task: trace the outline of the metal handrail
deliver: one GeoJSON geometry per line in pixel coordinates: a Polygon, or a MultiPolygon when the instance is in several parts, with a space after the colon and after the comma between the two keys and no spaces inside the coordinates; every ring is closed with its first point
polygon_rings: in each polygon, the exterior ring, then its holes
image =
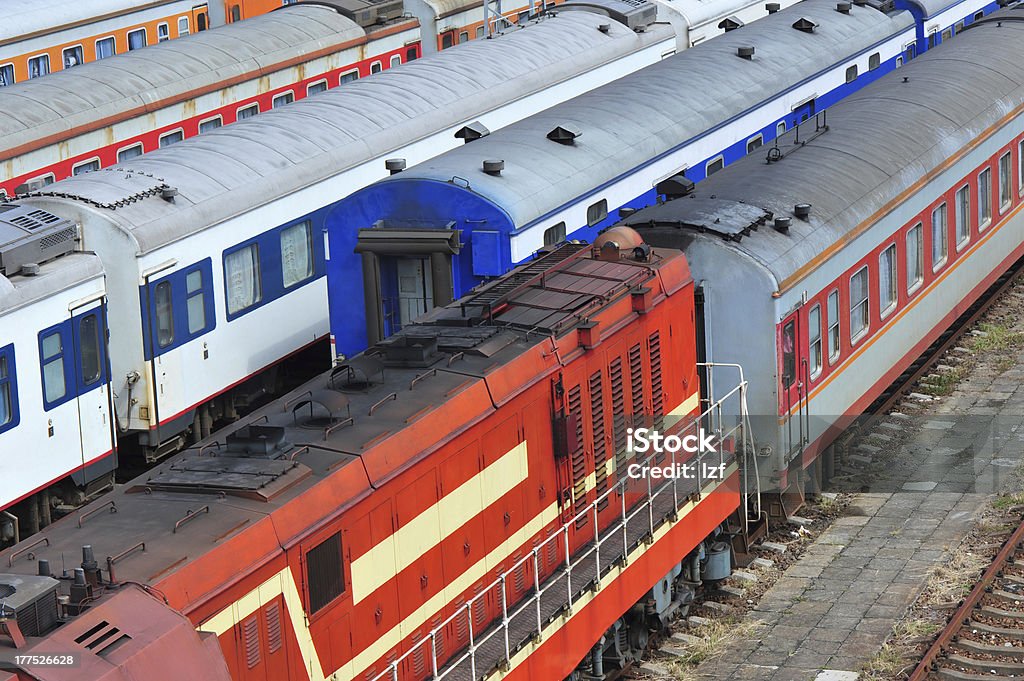
{"type": "MultiPolygon", "coordinates": [[[[433,681],[442,680],[468,660],[472,678],[477,678],[476,652],[496,635],[503,636],[504,660],[511,660],[510,623],[529,608],[534,608],[536,619],[534,635],[541,635],[544,626],[541,605],[542,597],[564,577],[566,581],[567,601],[565,607],[571,609],[577,599],[572,586],[572,573],[593,555],[595,563],[595,588],[599,588],[601,577],[600,551],[606,541],[617,541],[621,530],[623,559],[629,555],[629,523],[643,513],[647,514],[649,535],[652,540],[656,529],[654,514],[655,501],[663,494],[672,493],[672,511],[677,511],[691,499],[690,493],[680,497],[677,476],[654,488],[650,476],[646,476],[648,485],[645,497],[630,510],[626,504],[626,477],[621,479],[516,562],[447,618],[438,624],[401,656],[392,661],[370,681],[399,681],[399,666],[422,647],[429,645],[433,681]],[[464,614],[468,620],[468,646],[439,669],[437,643],[438,634],[464,614]],[[495,588],[501,588],[502,613],[495,626],[481,638],[475,638],[472,606],[495,588]],[[534,584],[533,593],[514,606],[510,612],[506,587],[508,579],[528,561],[533,563],[534,584]],[[555,541],[561,542],[565,555],[564,568],[550,576],[547,584],[540,585],[539,554],[555,541]],[[577,521],[592,518],[593,538],[579,548],[576,556],[571,555],[570,532],[578,534],[575,529],[577,521]],[[599,511],[614,494],[619,494],[621,501],[621,515],[602,530],[599,526],[599,511]]],[[[739,380],[736,386],[679,429],[683,419],[672,426],[670,430],[698,428],[705,418],[709,418],[721,444],[739,433],[745,450],[749,425],[746,415],[746,384],[741,367],[737,364],[701,363],[700,366],[734,368],[739,371],[739,380]],[[723,402],[733,398],[740,399],[740,412],[737,425],[723,430],[723,402]]],[[[706,482],[698,464],[695,489],[698,500],[704,492],[706,482]]],[[[704,464],[707,452],[698,452],[691,460],[704,464]]],[[[652,453],[640,465],[654,466],[656,453],[652,453]]],[[[724,447],[718,447],[719,464],[726,462],[724,447]]],[[[672,469],[678,465],[677,452],[672,452],[672,469]]],[[[709,393],[713,396],[714,392],[709,378],[709,393]]]]}

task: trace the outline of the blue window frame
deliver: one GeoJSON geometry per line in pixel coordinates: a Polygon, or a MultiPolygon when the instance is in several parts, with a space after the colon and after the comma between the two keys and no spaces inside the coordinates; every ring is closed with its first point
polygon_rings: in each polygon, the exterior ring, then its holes
{"type": "Polygon", "coordinates": [[[20,417],[17,388],[15,353],[13,343],[0,348],[0,433],[18,426],[20,417]]]}
{"type": "Polygon", "coordinates": [[[322,210],[314,214],[268,231],[224,251],[223,258],[226,315],[229,322],[318,279],[325,273],[325,256],[323,239],[318,237],[322,231],[322,210]]]}
{"type": "Polygon", "coordinates": [[[99,306],[39,332],[39,351],[44,409],[48,411],[66,402],[99,387],[107,382],[106,331],[105,308],[99,306]]]}
{"type": "Polygon", "coordinates": [[[151,281],[139,290],[146,327],[144,336],[146,360],[165,353],[193,340],[215,328],[216,320],[212,287],[212,258],[207,258],[163,277],[151,281]]]}

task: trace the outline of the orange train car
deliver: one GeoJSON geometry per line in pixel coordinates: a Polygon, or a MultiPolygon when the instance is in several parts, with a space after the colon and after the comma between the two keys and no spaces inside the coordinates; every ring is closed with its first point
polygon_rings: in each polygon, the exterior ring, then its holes
{"type": "MultiPolygon", "coordinates": [[[[0,588],[16,589],[6,602],[15,635],[0,636],[0,660],[72,652],[75,669],[15,664],[10,679],[122,679],[140,673],[150,680],[178,678],[179,668],[204,669],[204,678],[241,681],[512,678],[560,680],[579,667],[596,679],[612,674],[644,651],[648,632],[691,596],[696,567],[717,551],[707,540],[740,506],[736,435],[710,419],[726,404],[700,395],[694,331],[694,290],[687,263],[680,251],[651,249],[623,229],[596,245],[564,244],[417,322],[235,425],[1,554],[0,588]],[[641,456],[627,448],[629,429],[643,426],[680,434],[706,425],[720,436],[718,447],[696,453],[641,456]],[[626,473],[646,465],[671,466],[687,458],[708,470],[685,479],[634,478],[626,473]]],[[[729,395],[741,397],[742,381],[729,395]]]]}

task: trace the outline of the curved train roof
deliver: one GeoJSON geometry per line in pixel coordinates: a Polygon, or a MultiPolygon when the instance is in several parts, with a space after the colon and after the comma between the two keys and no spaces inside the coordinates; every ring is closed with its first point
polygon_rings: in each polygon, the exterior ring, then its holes
{"type": "Polygon", "coordinates": [[[158,7],[163,4],[170,5],[174,4],[176,0],[166,0],[162,3],[154,0],[32,0],[28,2],[21,0],[5,0],[0,5],[0,14],[4,19],[4,33],[7,38],[0,40],[0,45],[36,34],[45,34],[108,16],[115,16],[152,7],[158,7]],[[55,26],[55,19],[60,22],[55,26]]]}
{"type": "Polygon", "coordinates": [[[604,16],[576,10],[530,22],[526,28],[513,30],[493,40],[473,41],[373,76],[156,151],[116,167],[73,177],[49,186],[33,195],[62,197],[104,208],[104,214],[133,235],[143,253],[215,224],[253,206],[259,206],[392,150],[396,139],[416,140],[452,125],[451,109],[457,106],[462,119],[491,110],[496,103],[518,98],[668,37],[670,30],[660,26],[639,35],[604,16]],[[174,204],[158,199],[158,187],[165,183],[179,190],[174,204]],[[598,29],[603,25],[611,25],[607,33],[598,29]]]}
{"type": "Polygon", "coordinates": [[[19,147],[41,147],[52,134],[65,138],[69,131],[90,130],[127,111],[137,110],[141,113],[159,108],[165,100],[186,95],[200,89],[314,53],[323,49],[362,39],[366,33],[359,25],[330,8],[312,5],[294,5],[284,9],[209,31],[202,32],[54,73],[45,78],[28,80],[5,88],[0,99],[0,159],[24,152],[19,147]]]}
{"type": "Polygon", "coordinates": [[[849,57],[914,25],[908,12],[887,15],[867,6],[855,6],[849,15],[837,12],[834,0],[807,0],[630,75],[425,162],[380,183],[382,192],[388,183],[424,180],[448,183],[456,176],[468,179],[472,192],[495,204],[508,214],[517,230],[563,206],[568,199],[586,195],[602,185],[703,134],[817,73],[841,55],[849,57]],[[558,126],[577,128],[582,134],[571,146],[549,140],[546,135],[558,126]],[[500,176],[485,175],[481,166],[484,159],[503,159],[505,166],[500,176]],[[805,33],[791,26],[801,16],[818,24],[813,33],[805,33]],[[757,50],[752,61],[737,56],[737,47],[752,46],[757,50]]]}
{"type": "MultiPolygon", "coordinates": [[[[723,235],[722,246],[736,250],[767,268],[784,290],[801,269],[834,246],[844,242],[930,173],[938,170],[986,130],[1024,107],[1024,6],[995,13],[938,50],[932,51],[830,109],[827,118],[829,130],[807,142],[813,119],[801,132],[806,143],[779,161],[768,165],[759,153],[736,162],[700,184],[692,195],[644,209],[622,221],[637,228],[652,227],[723,235]],[[764,216],[791,216],[796,203],[812,204],[808,222],[793,218],[787,235],[766,226],[751,231],[752,221],[764,216]],[[1016,21],[1001,21],[1012,15],[1016,21]],[[899,121],[891,127],[884,121],[899,121]]],[[[781,150],[792,149],[792,131],[782,138],[781,150]]]]}
{"type": "MultiPolygon", "coordinates": [[[[49,300],[61,291],[101,276],[105,273],[99,258],[93,253],[73,252],[40,265],[38,274],[30,276],[18,275],[9,278],[0,273],[0,316],[40,300],[49,300]]],[[[45,326],[58,320],[43,320],[45,326]]]]}

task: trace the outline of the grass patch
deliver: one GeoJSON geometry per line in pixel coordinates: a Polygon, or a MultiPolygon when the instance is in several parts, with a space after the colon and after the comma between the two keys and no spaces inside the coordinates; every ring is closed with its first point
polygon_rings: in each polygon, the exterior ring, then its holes
{"type": "Polygon", "coordinates": [[[999,357],[994,364],[994,368],[1000,373],[1008,371],[1012,369],[1016,366],[1016,360],[1013,358],[1005,355],[999,357]]]}
{"type": "Polygon", "coordinates": [[[1020,347],[1024,342],[1024,333],[1010,330],[1006,325],[989,323],[981,323],[978,329],[987,335],[973,337],[970,345],[971,349],[977,352],[1012,349],[1020,347]]]}
{"type": "Polygon", "coordinates": [[[862,667],[863,677],[866,681],[888,681],[899,677],[915,665],[915,647],[922,640],[936,633],[940,628],[940,624],[922,619],[912,619],[899,622],[894,627],[889,639],[875,655],[862,667]]]}
{"type": "Polygon", "coordinates": [[[687,681],[693,677],[693,669],[703,662],[716,658],[729,648],[732,642],[751,636],[758,625],[756,622],[740,620],[736,618],[725,618],[720,620],[714,620],[707,624],[692,630],[691,634],[702,639],[699,643],[686,646],[684,656],[675,658],[667,664],[673,678],[679,681],[687,681]]]}
{"type": "Polygon", "coordinates": [[[996,509],[1003,510],[1020,505],[1024,505],[1024,493],[1004,494],[993,501],[992,506],[996,509]]]}
{"type": "Polygon", "coordinates": [[[945,396],[951,394],[963,379],[967,377],[970,372],[970,368],[961,364],[943,372],[934,377],[928,378],[926,382],[921,382],[919,386],[921,392],[934,396],[945,396]]]}

